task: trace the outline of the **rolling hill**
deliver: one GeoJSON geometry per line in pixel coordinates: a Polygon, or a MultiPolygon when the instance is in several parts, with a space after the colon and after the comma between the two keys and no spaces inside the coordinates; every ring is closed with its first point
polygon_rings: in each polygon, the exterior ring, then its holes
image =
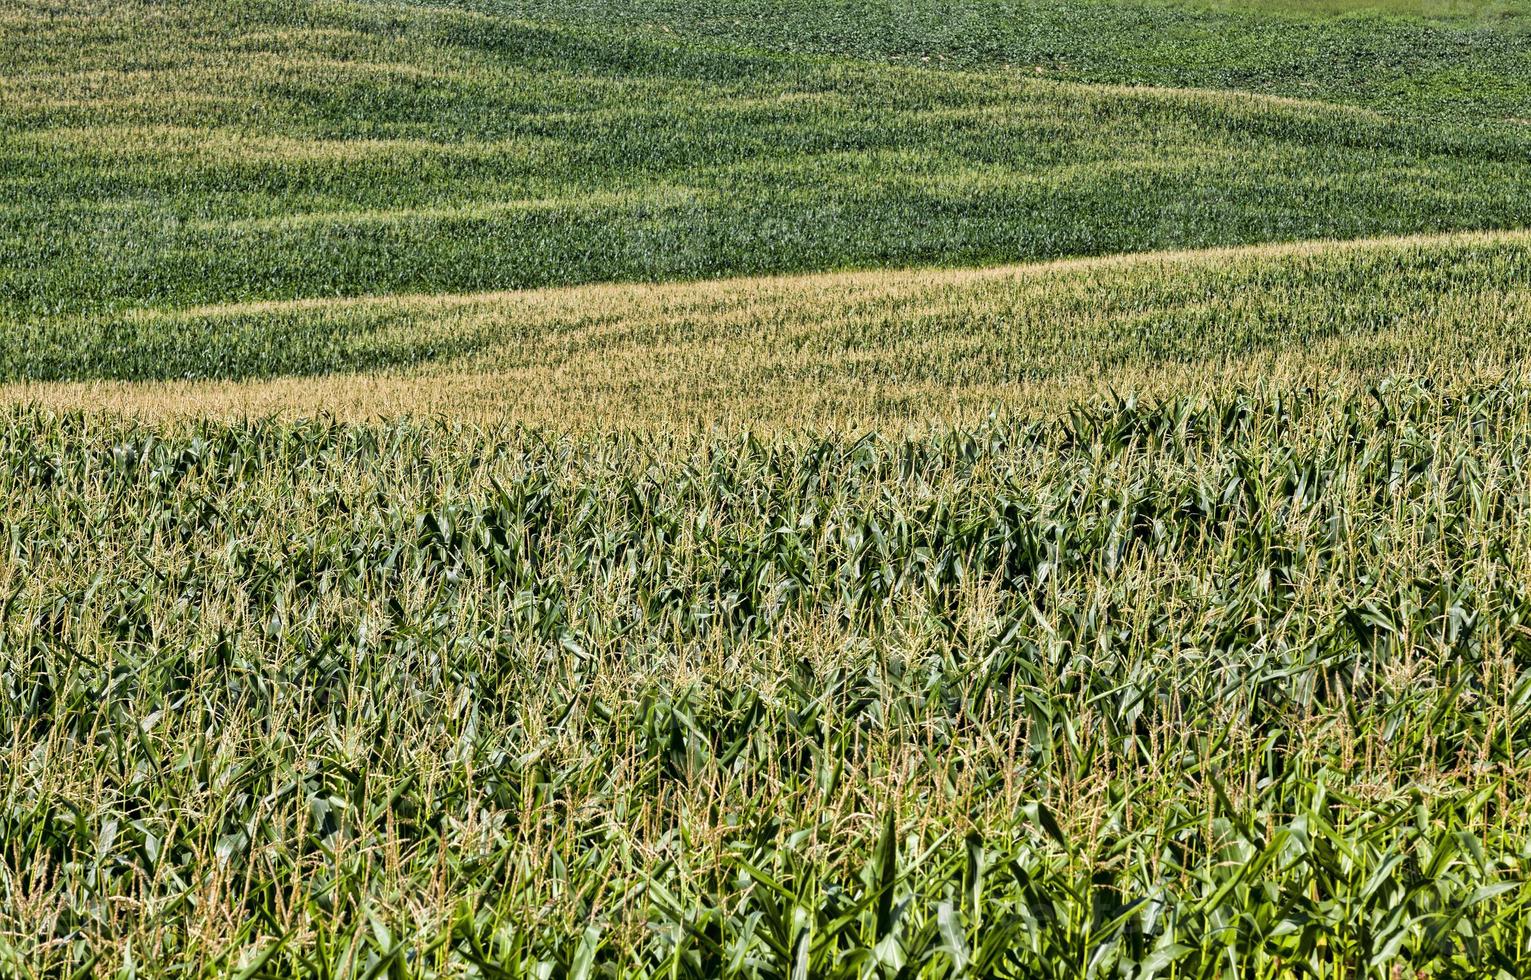
{"type": "Polygon", "coordinates": [[[1510,978],[1531,972],[1531,361],[1531,11],[1522,0],[874,0],[182,0],[0,2],[0,972],[13,977],[619,978],[1510,978]]]}

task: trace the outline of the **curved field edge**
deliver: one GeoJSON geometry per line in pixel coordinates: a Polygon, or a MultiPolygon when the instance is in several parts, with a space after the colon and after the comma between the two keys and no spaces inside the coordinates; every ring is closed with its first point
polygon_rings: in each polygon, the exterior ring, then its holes
{"type": "MultiPolygon", "coordinates": [[[[109,352],[82,343],[68,361],[163,378],[155,381],[19,382],[0,387],[0,399],[59,407],[104,407],[142,416],[335,414],[353,419],[414,413],[598,427],[740,422],[756,425],[897,425],[911,422],[972,420],[990,412],[1036,414],[1115,392],[1161,395],[1208,394],[1259,385],[1326,385],[1353,390],[1392,374],[1450,377],[1524,371],[1531,337],[1531,232],[1512,232],[1297,244],[1117,257],[967,270],[907,269],[650,285],[607,285],[520,292],[243,304],[126,317],[109,352]],[[188,380],[183,374],[277,374],[295,363],[340,374],[238,381],[188,380]]],[[[67,346],[47,338],[13,343],[14,356],[65,357],[67,346]]]]}
{"type": "MultiPolygon", "coordinates": [[[[1531,225],[1531,129],[1503,122],[1404,119],[1376,110],[1264,95],[1064,82],[1014,70],[932,71],[863,61],[734,50],[645,30],[622,33],[453,11],[330,4],[198,3],[180,5],[96,4],[23,8],[7,22],[6,70],[0,77],[0,334],[31,350],[23,366],[6,351],[0,375],[37,377],[114,372],[109,355],[72,343],[68,332],[97,333],[108,350],[127,311],[232,302],[413,292],[458,292],[610,281],[663,281],[860,267],[993,264],[1064,256],[1531,225]]],[[[327,365],[299,342],[291,364],[121,366],[117,375],[310,373],[327,365]]]]}

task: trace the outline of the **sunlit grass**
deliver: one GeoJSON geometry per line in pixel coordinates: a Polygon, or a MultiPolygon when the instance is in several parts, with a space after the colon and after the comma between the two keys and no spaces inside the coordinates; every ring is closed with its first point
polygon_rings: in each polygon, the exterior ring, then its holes
{"type": "Polygon", "coordinates": [[[1524,233],[1470,233],[1453,236],[1298,244],[1206,252],[1168,253],[965,270],[899,270],[640,285],[605,285],[515,292],[246,303],[134,314],[92,328],[14,334],[0,359],[15,380],[0,396],[62,409],[102,406],[146,417],[336,413],[357,420],[408,413],[591,429],[672,429],[724,423],[770,428],[817,427],[891,428],[976,421],[995,411],[1036,417],[1122,391],[1163,397],[1222,393],[1274,381],[1355,390],[1394,374],[1456,378],[1523,368],[1531,319],[1531,237],[1524,233]],[[43,382],[73,373],[84,381],[43,382]]]}

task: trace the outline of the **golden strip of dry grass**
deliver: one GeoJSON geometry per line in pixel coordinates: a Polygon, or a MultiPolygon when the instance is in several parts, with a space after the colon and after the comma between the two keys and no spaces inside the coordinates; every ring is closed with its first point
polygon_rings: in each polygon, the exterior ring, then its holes
{"type": "Polygon", "coordinates": [[[96,408],[146,418],[334,415],[351,420],[411,414],[575,428],[670,428],[720,424],[776,428],[815,427],[892,428],[964,422],[992,413],[1039,414],[1116,392],[1155,395],[1211,394],[1264,386],[1362,386],[1387,374],[1494,375],[1527,369],[1519,340],[1531,324],[1531,231],[1306,243],[1064,261],[983,269],[874,271],[661,284],[630,284],[479,294],[253,303],[139,314],[141,329],[171,332],[237,323],[245,330],[280,321],[316,331],[366,330],[380,344],[474,341],[474,353],[440,362],[368,372],[246,381],[22,383],[0,387],[0,401],[34,403],[57,409],[96,408]]]}
{"type": "Polygon", "coordinates": [[[1381,253],[1496,245],[1531,246],[1531,229],[1508,231],[1482,231],[1378,237],[1350,240],[1318,240],[1073,258],[975,268],[918,268],[859,270],[785,275],[741,277],[694,282],[624,283],[456,294],[399,294],[338,299],[321,298],[208,305],[163,316],[235,315],[245,313],[329,309],[383,305],[402,306],[421,311],[486,303],[522,302],[557,308],[611,306],[625,302],[694,305],[694,300],[745,293],[770,297],[797,295],[812,291],[869,291],[876,294],[924,285],[959,284],[1010,279],[1033,279],[1061,274],[1129,270],[1170,272],[1176,267],[1364,252],[1381,253]]]}

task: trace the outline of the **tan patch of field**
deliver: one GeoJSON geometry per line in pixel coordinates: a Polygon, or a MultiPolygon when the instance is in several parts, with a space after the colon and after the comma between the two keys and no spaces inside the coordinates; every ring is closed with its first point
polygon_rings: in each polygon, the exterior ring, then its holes
{"type": "MultiPolygon", "coordinates": [[[[974,423],[990,415],[1039,417],[1127,394],[1142,398],[1212,398],[1233,393],[1288,390],[1323,382],[1327,391],[1353,391],[1379,380],[1377,373],[1343,363],[1351,345],[1332,343],[1307,351],[1192,365],[1131,366],[1106,373],[1083,371],[1071,378],[1007,383],[940,384],[837,376],[838,370],[854,366],[852,358],[818,373],[812,364],[776,365],[776,370],[754,370],[738,361],[739,350],[729,345],[620,349],[574,358],[556,365],[505,370],[433,369],[240,382],[97,382],[0,385],[0,403],[26,403],[58,411],[97,410],[150,420],[329,416],[354,422],[400,417],[441,417],[486,424],[509,421],[576,432],[621,430],[672,431],[718,426],[722,428],[909,431],[974,423]]],[[[1450,377],[1464,383],[1514,376],[1531,380],[1531,363],[1511,368],[1486,357],[1481,363],[1457,363],[1450,377]]],[[[1419,364],[1420,369],[1440,373],[1445,364],[1419,364]]]]}
{"type": "Polygon", "coordinates": [[[588,429],[707,426],[901,428],[972,421],[994,412],[1031,415],[1128,392],[1148,397],[1208,396],[1269,387],[1358,387],[1397,371],[1464,378],[1525,372],[1523,358],[1486,339],[1531,324],[1531,259],[1522,260],[1531,232],[1295,244],[1063,261],[985,269],[854,272],[662,284],[616,284],[519,292],[250,303],[136,315],[142,327],[174,330],[176,322],[273,317],[312,319],[314,330],[339,329],[361,317],[385,339],[488,337],[480,351],[457,359],[367,373],[231,382],[13,384],[0,388],[0,401],[40,404],[58,409],[95,408],[151,418],[329,414],[348,419],[422,415],[588,429]],[[1412,280],[1389,278],[1425,252],[1455,261],[1480,249],[1498,250],[1505,280],[1409,299],[1412,280]],[[1272,319],[1292,325],[1293,336],[1234,333],[1272,319]],[[1176,336],[1212,330],[1202,350],[1176,336]],[[1324,332],[1328,318],[1356,327],[1324,332]]]}
{"type": "Polygon", "coordinates": [[[593,208],[642,204],[663,207],[717,200],[718,194],[684,187],[660,186],[637,192],[598,192],[490,202],[478,202],[471,205],[388,209],[299,212],[272,218],[217,220],[193,222],[191,227],[203,230],[225,229],[270,230],[327,224],[404,224],[420,221],[447,220],[502,219],[533,212],[563,209],[578,210],[593,208]]]}
{"type": "Polygon", "coordinates": [[[150,154],[158,158],[183,156],[199,159],[229,159],[252,163],[279,162],[347,163],[428,155],[447,158],[491,155],[527,157],[538,148],[553,142],[528,138],[468,144],[412,139],[309,139],[271,134],[255,134],[215,128],[171,125],[144,125],[140,126],[90,126],[33,130],[13,139],[14,144],[41,152],[97,155],[150,154]]]}
{"type": "Polygon", "coordinates": [[[1342,118],[1357,122],[1384,123],[1389,117],[1372,109],[1328,101],[1226,89],[1074,83],[1042,79],[1026,79],[1030,84],[1059,86],[1074,89],[1090,100],[1108,106],[1119,105],[1122,100],[1160,104],[1167,102],[1190,106],[1209,106],[1236,116],[1247,114],[1263,114],[1273,110],[1284,110],[1287,115],[1297,115],[1304,118],[1342,118]]]}
{"type": "Polygon", "coordinates": [[[801,297],[806,304],[816,297],[879,297],[903,293],[915,287],[958,286],[1005,280],[1034,280],[1059,274],[1132,269],[1167,273],[1183,265],[1210,265],[1233,259],[1264,260],[1373,250],[1508,244],[1531,245],[1531,230],[1389,236],[1351,240],[1312,240],[1204,249],[1191,249],[1064,259],[988,267],[862,270],[663,283],[620,283],[538,289],[450,294],[408,294],[232,303],[199,307],[172,313],[144,312],[144,316],[213,316],[351,307],[399,307],[415,312],[437,312],[487,304],[517,303],[561,312],[618,305],[638,305],[688,309],[749,296],[761,302],[779,303],[782,297],[801,297]]]}

